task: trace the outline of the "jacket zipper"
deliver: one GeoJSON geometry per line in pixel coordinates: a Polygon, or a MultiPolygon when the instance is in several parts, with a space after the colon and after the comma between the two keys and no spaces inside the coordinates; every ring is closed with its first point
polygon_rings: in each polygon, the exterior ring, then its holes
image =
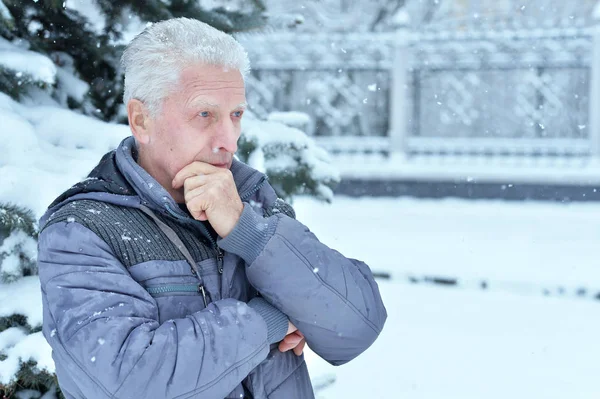
{"type": "Polygon", "coordinates": [[[202,284],[198,284],[198,289],[202,295],[205,308],[208,306],[207,298],[204,286],[202,284]]]}
{"type": "Polygon", "coordinates": [[[193,224],[200,229],[202,235],[206,237],[210,241],[212,249],[217,253],[218,269],[219,274],[223,274],[223,258],[224,256],[221,249],[218,246],[216,242],[209,233],[205,226],[201,222],[194,219],[184,218],[174,212],[168,204],[165,204],[166,208],[170,215],[183,222],[189,224],[193,224]]]}
{"type": "Polygon", "coordinates": [[[217,256],[218,270],[219,274],[223,274],[224,256],[224,254],[221,248],[217,248],[217,256]]]}
{"type": "Polygon", "coordinates": [[[205,227],[203,223],[199,221],[193,220],[194,223],[200,228],[203,235],[209,239],[211,243],[212,247],[217,253],[217,262],[218,270],[219,274],[223,274],[223,261],[224,255],[222,251],[218,246],[216,242],[209,233],[207,228],[205,227]]]}
{"type": "Polygon", "coordinates": [[[163,285],[159,286],[147,287],[147,291],[152,295],[157,295],[171,293],[199,293],[202,295],[205,307],[208,305],[207,295],[204,286],[201,284],[175,284],[173,285],[163,285]]]}
{"type": "Polygon", "coordinates": [[[250,197],[262,188],[267,181],[268,181],[268,178],[265,174],[254,187],[254,188],[242,195],[240,197],[242,201],[249,198],[250,197]]]}

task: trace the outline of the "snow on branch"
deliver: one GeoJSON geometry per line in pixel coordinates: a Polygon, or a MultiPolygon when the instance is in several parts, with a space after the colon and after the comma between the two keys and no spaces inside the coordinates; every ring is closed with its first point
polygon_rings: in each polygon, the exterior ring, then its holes
{"type": "Polygon", "coordinates": [[[0,0],[0,18],[4,19],[6,21],[11,21],[14,19],[13,18],[10,12],[2,0],[0,0]]]}
{"type": "MultiPolygon", "coordinates": [[[[244,121],[242,135],[239,144],[238,156],[245,162],[256,169],[266,173],[279,196],[287,200],[291,200],[293,196],[303,194],[312,195],[324,201],[331,202],[333,198],[333,187],[339,183],[340,178],[337,170],[333,167],[328,153],[322,148],[318,146],[314,140],[299,129],[277,122],[249,118],[244,121]]],[[[296,114],[291,114],[290,119],[295,123],[302,119],[296,114]]],[[[282,120],[286,119],[283,115],[279,114],[276,119],[282,120]]]]}
{"type": "Polygon", "coordinates": [[[56,79],[56,67],[52,60],[42,54],[20,48],[15,45],[4,38],[0,38],[0,68],[2,68],[14,71],[17,77],[23,76],[24,78],[28,77],[37,82],[50,85],[54,84],[56,79]]]}

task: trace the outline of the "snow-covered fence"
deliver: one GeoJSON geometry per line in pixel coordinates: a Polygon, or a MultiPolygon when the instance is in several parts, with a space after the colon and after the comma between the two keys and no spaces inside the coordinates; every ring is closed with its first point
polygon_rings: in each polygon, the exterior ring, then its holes
{"type": "Polygon", "coordinates": [[[531,156],[542,155],[572,156],[589,155],[591,148],[589,141],[593,134],[590,130],[590,87],[592,36],[589,28],[573,28],[568,32],[563,29],[528,31],[484,32],[466,35],[456,33],[452,36],[433,33],[420,35],[418,44],[411,47],[412,59],[409,85],[412,116],[408,118],[409,134],[405,151],[411,154],[516,155],[531,156]]]}
{"type": "Polygon", "coordinates": [[[536,0],[537,8],[529,1],[526,7],[515,1],[468,0],[457,10],[447,6],[453,1],[442,2],[445,6],[434,11],[431,24],[416,27],[411,20],[412,15],[421,12],[409,3],[394,16],[395,32],[254,34],[239,37],[248,50],[253,64],[253,72],[248,81],[248,95],[251,105],[257,113],[266,115],[273,111],[297,110],[309,114],[313,121],[306,129],[328,150],[339,155],[374,153],[395,156],[403,161],[452,162],[456,161],[494,164],[555,166],[588,164],[600,156],[600,12],[591,13],[595,0],[585,0],[574,9],[549,0],[536,0]],[[548,15],[546,19],[539,19],[544,6],[548,15]]]}
{"type": "Polygon", "coordinates": [[[320,136],[386,136],[388,127],[388,96],[390,73],[393,67],[394,34],[310,34],[278,33],[266,35],[246,35],[238,38],[249,51],[253,69],[252,75],[247,79],[247,95],[253,111],[265,118],[271,111],[302,111],[312,116],[312,122],[308,133],[320,136]]]}

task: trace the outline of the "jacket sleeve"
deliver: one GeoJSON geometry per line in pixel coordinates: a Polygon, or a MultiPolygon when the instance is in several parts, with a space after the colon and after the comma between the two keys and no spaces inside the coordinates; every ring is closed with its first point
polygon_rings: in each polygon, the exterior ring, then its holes
{"type": "MultiPolygon", "coordinates": [[[[275,342],[283,337],[274,335],[262,313],[265,304],[257,310],[247,304],[231,299],[216,301],[203,310],[189,315],[185,318],[172,320],[159,324],[157,304],[144,288],[136,282],[113,254],[107,244],[87,228],[77,223],[60,222],[48,227],[39,235],[38,262],[42,291],[44,314],[43,332],[51,347],[58,370],[64,370],[86,398],[135,398],[152,397],[171,398],[196,394],[209,398],[224,398],[259,364],[267,357],[270,341],[275,342]]],[[[284,336],[287,329],[287,318],[278,311],[284,318],[284,336]]]]}
{"type": "Polygon", "coordinates": [[[246,203],[241,217],[233,231],[225,238],[218,241],[221,247],[242,257],[247,263],[246,273],[251,284],[271,303],[289,316],[290,320],[305,336],[310,348],[331,364],[340,365],[353,359],[369,347],[381,332],[387,316],[378,287],[368,266],[363,262],[348,258],[323,244],[300,222],[282,213],[278,213],[266,218],[258,214],[246,203]]]}

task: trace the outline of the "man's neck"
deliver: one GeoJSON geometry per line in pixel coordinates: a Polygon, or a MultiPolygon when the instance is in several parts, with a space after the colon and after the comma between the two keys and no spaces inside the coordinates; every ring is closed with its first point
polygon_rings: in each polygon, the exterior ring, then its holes
{"type": "Polygon", "coordinates": [[[177,203],[185,203],[185,199],[183,189],[178,190],[172,189],[172,179],[165,172],[158,168],[153,167],[153,164],[145,157],[143,152],[138,148],[138,156],[136,162],[166,190],[172,197],[177,203]]]}

